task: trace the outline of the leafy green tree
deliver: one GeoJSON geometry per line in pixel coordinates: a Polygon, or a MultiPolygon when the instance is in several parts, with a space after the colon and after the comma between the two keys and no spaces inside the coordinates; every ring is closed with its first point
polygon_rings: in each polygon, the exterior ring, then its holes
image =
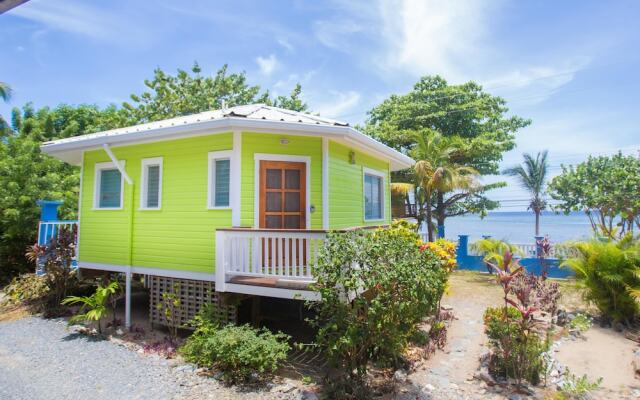
{"type": "MultiPolygon", "coordinates": [[[[441,76],[425,76],[418,81],[409,93],[402,95],[393,95],[371,110],[364,131],[382,142],[403,152],[408,154],[419,144],[415,139],[416,132],[425,129],[430,129],[439,133],[443,136],[458,141],[460,149],[450,158],[453,163],[473,168],[481,174],[497,174],[502,155],[515,147],[515,133],[520,129],[530,124],[530,121],[516,116],[507,116],[508,110],[505,99],[486,93],[481,86],[473,82],[469,82],[459,85],[450,85],[441,76]]],[[[488,210],[496,208],[499,204],[486,198],[484,193],[496,187],[504,186],[504,182],[464,191],[448,191],[436,190],[435,209],[439,224],[443,224],[445,219],[450,216],[474,213],[484,214],[488,210]]],[[[413,182],[411,170],[394,174],[394,181],[413,182]]]]}
{"type": "Polygon", "coordinates": [[[531,155],[526,153],[523,155],[524,161],[524,165],[520,165],[509,168],[502,172],[505,174],[516,177],[520,182],[521,186],[529,192],[531,196],[531,200],[528,208],[532,210],[535,214],[535,235],[539,237],[540,219],[540,214],[545,209],[547,204],[543,197],[545,184],[548,173],[547,151],[539,152],[535,158],[531,155]]]}
{"type": "Polygon", "coordinates": [[[586,161],[575,166],[562,167],[562,174],[553,178],[549,185],[549,191],[552,198],[562,202],[556,207],[566,213],[574,211],[584,211],[588,217],[595,234],[612,238],[617,235],[621,236],[628,232],[633,232],[634,226],[640,229],[640,159],[630,155],[626,156],[619,153],[612,156],[589,157],[586,161]]]}
{"type": "Polygon", "coordinates": [[[131,94],[132,103],[124,102],[123,107],[128,117],[132,123],[140,123],[165,119],[185,115],[240,105],[256,103],[274,104],[278,106],[299,111],[304,110],[308,107],[300,98],[301,88],[299,83],[289,97],[281,96],[272,101],[268,91],[260,93],[260,86],[249,86],[245,73],[229,73],[227,64],[219,69],[214,76],[202,76],[202,70],[198,63],[194,63],[190,72],[179,69],[176,75],[168,74],[158,67],[154,72],[153,79],[144,82],[148,90],[139,95],[131,94]]]}

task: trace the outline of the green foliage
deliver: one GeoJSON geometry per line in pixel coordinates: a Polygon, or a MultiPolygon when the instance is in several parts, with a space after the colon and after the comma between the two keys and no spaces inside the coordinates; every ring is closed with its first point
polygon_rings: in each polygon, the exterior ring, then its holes
{"type": "Polygon", "coordinates": [[[583,333],[589,330],[592,325],[592,319],[588,316],[579,312],[569,323],[569,329],[576,329],[580,332],[583,333]]]}
{"type": "Polygon", "coordinates": [[[543,354],[549,349],[549,343],[541,338],[522,323],[523,315],[519,310],[513,307],[507,307],[505,312],[505,308],[488,308],[485,312],[484,316],[485,332],[488,337],[492,352],[489,364],[491,375],[514,378],[518,381],[525,380],[535,385],[539,383],[546,369],[546,364],[543,354]]]}
{"type": "Polygon", "coordinates": [[[97,321],[98,333],[102,333],[102,327],[101,320],[108,314],[108,304],[110,297],[115,295],[118,291],[118,281],[113,281],[104,287],[99,283],[96,290],[91,296],[70,296],[65,298],[61,304],[65,305],[82,304],[79,313],[69,319],[69,324],[72,324],[83,321],[97,321]]]}
{"type": "Polygon", "coordinates": [[[194,319],[193,323],[195,330],[180,349],[181,353],[187,361],[195,363],[200,366],[218,369],[222,374],[223,379],[230,383],[240,383],[249,381],[254,373],[263,378],[275,372],[286,358],[290,345],[288,344],[289,336],[282,333],[273,333],[266,329],[256,329],[246,325],[239,326],[229,325],[222,327],[214,320],[206,317],[201,314],[194,319]]]}
{"type": "Polygon", "coordinates": [[[30,273],[24,274],[14,278],[9,285],[2,289],[6,296],[9,303],[16,305],[21,304],[31,306],[37,311],[41,311],[51,293],[51,289],[47,283],[47,278],[30,273]]]}
{"type": "Polygon", "coordinates": [[[481,239],[471,244],[471,248],[483,256],[483,261],[486,263],[492,263],[500,265],[503,264],[503,257],[506,252],[508,252],[513,255],[519,254],[520,252],[518,247],[506,241],[490,238],[485,239],[481,239]]]}
{"type": "Polygon", "coordinates": [[[138,123],[160,120],[178,116],[191,114],[228,107],[256,103],[265,103],[300,111],[306,110],[307,106],[300,99],[301,86],[298,84],[289,97],[280,96],[273,101],[267,92],[260,93],[260,87],[248,85],[245,73],[229,73],[227,64],[221,67],[214,76],[202,75],[202,68],[195,62],[190,72],[179,69],[176,75],[168,74],[159,68],[154,71],[153,79],[144,82],[148,90],[139,95],[131,94],[132,103],[124,103],[123,107],[129,119],[138,123]]]}
{"type": "MultiPolygon", "coordinates": [[[[473,168],[481,174],[497,174],[502,155],[515,147],[515,132],[531,123],[517,116],[507,116],[508,110],[505,100],[485,92],[480,85],[470,82],[458,85],[450,85],[441,76],[425,76],[418,81],[409,93],[402,95],[393,95],[371,110],[364,131],[384,143],[406,153],[411,153],[418,143],[415,138],[416,132],[435,131],[455,143],[458,148],[451,156],[451,163],[473,168]]],[[[486,198],[483,193],[497,185],[491,185],[461,192],[444,192],[436,189],[436,212],[439,222],[443,222],[446,217],[465,214],[471,212],[483,214],[488,210],[498,207],[499,204],[486,198]]],[[[394,181],[414,182],[413,174],[407,172],[394,175],[394,181]]]]}
{"type": "Polygon", "coordinates": [[[7,83],[0,81],[0,98],[2,98],[5,102],[9,101],[12,95],[12,90],[10,86],[7,83]]]}
{"type": "Polygon", "coordinates": [[[317,281],[316,287],[322,300],[308,304],[316,311],[314,319],[309,322],[318,329],[316,343],[341,375],[338,379],[353,388],[362,388],[369,361],[385,364],[397,364],[419,324],[428,315],[435,313],[448,277],[448,270],[442,266],[442,261],[432,252],[420,248],[413,235],[408,235],[400,229],[370,231],[334,232],[329,234],[319,254],[318,261],[314,271],[317,281]]]}
{"type": "Polygon", "coordinates": [[[579,285],[584,291],[584,298],[596,306],[603,315],[611,318],[615,321],[623,321],[629,323],[636,319],[639,311],[638,300],[640,293],[640,240],[632,240],[629,236],[619,241],[610,240],[606,241],[594,239],[589,241],[575,243],[573,247],[577,252],[577,256],[564,261],[560,266],[569,267],[574,271],[579,285]]]}
{"type": "Polygon", "coordinates": [[[590,393],[599,388],[603,380],[601,377],[594,381],[591,381],[586,374],[580,377],[577,376],[568,371],[563,375],[563,382],[561,386],[561,392],[566,395],[570,399],[576,399],[580,400],[590,398],[590,393]]]}
{"type": "Polygon", "coordinates": [[[588,215],[594,234],[608,237],[621,236],[634,229],[634,225],[640,228],[640,159],[632,155],[626,156],[619,153],[612,156],[589,157],[588,160],[575,166],[562,167],[563,173],[552,180],[549,185],[550,194],[555,199],[562,202],[556,207],[566,213],[573,211],[583,211],[588,215]]]}
{"type": "Polygon", "coordinates": [[[74,229],[71,230],[64,228],[59,229],[56,237],[52,238],[48,244],[43,246],[36,244],[28,248],[25,255],[32,263],[43,262],[46,281],[51,291],[50,301],[49,306],[57,307],[72,285],[75,274],[72,268],[72,261],[76,253],[77,231],[74,229]]]}
{"type": "Polygon", "coordinates": [[[166,291],[162,292],[161,301],[156,304],[157,309],[162,312],[163,318],[170,334],[171,340],[174,341],[178,338],[178,330],[180,327],[180,316],[183,306],[181,299],[180,300],[181,287],[179,283],[175,283],[172,287],[170,291],[166,291]]]}

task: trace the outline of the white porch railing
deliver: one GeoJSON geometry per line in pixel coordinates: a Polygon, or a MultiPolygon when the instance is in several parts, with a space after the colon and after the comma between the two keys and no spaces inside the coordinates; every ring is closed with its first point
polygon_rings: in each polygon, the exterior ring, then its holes
{"type": "Polygon", "coordinates": [[[326,237],[326,232],[318,230],[277,230],[242,228],[231,228],[229,229],[217,229],[216,234],[216,291],[225,291],[225,284],[235,276],[290,280],[313,281],[312,268],[317,259],[318,252],[326,237]]]}
{"type": "Polygon", "coordinates": [[[78,221],[66,220],[68,221],[63,220],[59,221],[40,221],[38,227],[38,245],[44,245],[48,244],[51,239],[58,236],[61,229],[66,229],[71,231],[75,230],[77,233],[78,225],[78,221]]]}
{"type": "MultiPolygon", "coordinates": [[[[40,221],[38,227],[38,232],[37,241],[38,245],[45,246],[49,244],[54,237],[58,237],[59,233],[62,229],[65,229],[76,233],[75,237],[76,245],[75,251],[76,255],[73,257],[71,268],[77,268],[77,242],[78,238],[77,234],[78,230],[78,221],[68,220],[61,220],[59,221],[40,221]]],[[[45,273],[44,268],[44,260],[41,256],[36,263],[36,275],[42,275],[45,273]]]]}

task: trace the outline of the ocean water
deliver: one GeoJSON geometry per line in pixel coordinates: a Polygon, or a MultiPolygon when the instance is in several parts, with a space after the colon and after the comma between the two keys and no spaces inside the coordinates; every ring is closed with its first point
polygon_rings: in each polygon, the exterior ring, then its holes
{"type": "MultiPolygon", "coordinates": [[[[491,212],[483,219],[476,215],[470,215],[459,217],[447,218],[445,224],[445,235],[447,239],[457,240],[459,234],[468,234],[470,242],[481,239],[483,235],[489,235],[494,238],[507,240],[513,243],[535,243],[535,217],[533,212],[491,212]]],[[[572,213],[567,215],[546,211],[541,215],[540,230],[542,236],[548,235],[553,244],[566,241],[589,238],[592,234],[591,227],[587,216],[581,212],[572,213]]]]}

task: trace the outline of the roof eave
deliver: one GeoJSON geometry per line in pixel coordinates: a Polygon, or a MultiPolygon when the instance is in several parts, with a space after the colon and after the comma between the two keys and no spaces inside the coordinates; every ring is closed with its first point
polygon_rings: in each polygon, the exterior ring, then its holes
{"type": "Polygon", "coordinates": [[[348,126],[336,125],[325,125],[283,121],[255,120],[239,117],[226,117],[218,119],[197,122],[181,125],[161,127],[122,134],[105,135],[79,140],[70,141],[65,139],[42,143],[41,150],[45,153],[59,158],[72,164],[78,164],[79,157],[74,156],[74,153],[80,153],[85,150],[92,150],[106,144],[114,146],[149,141],[154,141],[182,137],[186,134],[192,135],[222,132],[226,130],[245,129],[269,129],[277,132],[290,133],[312,133],[329,136],[342,137],[352,140],[373,151],[382,154],[392,162],[392,170],[398,170],[410,167],[416,162],[409,157],[348,126]]]}

